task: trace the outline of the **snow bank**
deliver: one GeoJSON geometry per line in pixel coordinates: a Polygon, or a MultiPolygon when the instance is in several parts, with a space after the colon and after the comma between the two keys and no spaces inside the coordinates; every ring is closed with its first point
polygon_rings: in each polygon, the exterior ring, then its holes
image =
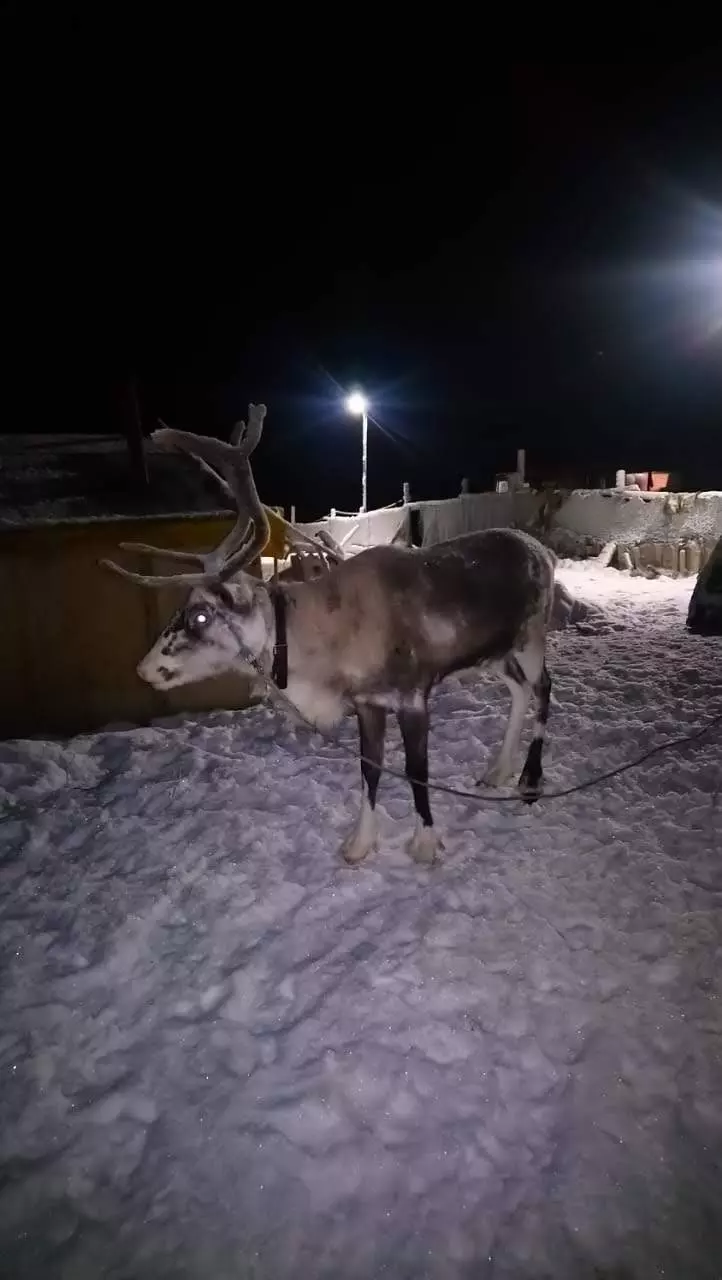
{"type": "MultiPolygon", "coordinates": [[[[722,1255],[722,966],[722,886],[719,733],[656,758],[607,786],[527,809],[434,798],[447,852],[438,869],[420,870],[403,853],[412,809],[405,784],[386,777],[379,791],[384,844],[367,866],[352,872],[336,859],[357,795],[356,741],[350,722],[330,741],[292,729],[276,710],[259,709],[53,743],[0,743],[0,802],[5,805],[0,872],[0,1256],[8,1276],[312,1280],[418,1280],[588,1280],[601,1276],[712,1278],[722,1255]]],[[[562,565],[561,581],[589,606],[587,635],[570,626],[551,637],[554,689],[547,776],[548,788],[580,781],[722,711],[720,643],[684,632],[690,582],[631,580],[613,570],[562,565]]],[[[450,681],[435,695],[431,772],[451,784],[469,786],[500,739],[508,705],[505,689],[467,677],[450,681]]],[[[388,763],[401,763],[395,738],[388,763]]]]}

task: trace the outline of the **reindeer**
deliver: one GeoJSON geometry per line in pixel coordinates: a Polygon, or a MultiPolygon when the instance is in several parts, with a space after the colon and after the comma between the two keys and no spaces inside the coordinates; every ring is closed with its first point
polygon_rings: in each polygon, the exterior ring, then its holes
{"type": "Polygon", "coordinates": [[[250,405],[248,427],[238,423],[230,443],[168,428],[153,433],[155,445],[192,455],[233,494],[239,514],[233,529],[215,550],[203,556],[139,548],[196,563],[197,570],[162,577],[131,572],[110,560],[102,562],[129,580],[151,588],[175,584],[192,590],[137,669],[140,677],[162,692],[249,663],[271,681],[306,719],[322,730],[333,727],[351,710],[358,719],[361,761],[361,803],[356,823],[341,847],[346,863],[359,864],[377,844],[376,797],[383,759],[387,712],[396,712],[417,819],[407,850],[418,863],[432,864],[441,845],[433,824],[428,789],[429,694],[449,673],[488,663],[510,689],[511,709],[499,757],[481,782],[497,787],[510,781],[532,692],[536,700],[536,722],[518,785],[522,799],[531,804],[541,794],[543,746],[552,685],[545,661],[546,638],[554,602],[554,556],[531,535],[511,529],[494,529],[463,535],[426,549],[379,545],[337,562],[312,581],[264,583],[244,570],[267,543],[268,522],[252,476],[250,457],[261,436],[266,406],[250,405]]]}
{"type": "Polygon", "coordinates": [[[333,564],[342,562],[345,558],[342,548],[325,529],[319,530],[314,539],[284,521],[286,533],[291,549],[288,566],[277,574],[277,581],[293,581],[304,582],[317,579],[329,571],[333,564]]]}

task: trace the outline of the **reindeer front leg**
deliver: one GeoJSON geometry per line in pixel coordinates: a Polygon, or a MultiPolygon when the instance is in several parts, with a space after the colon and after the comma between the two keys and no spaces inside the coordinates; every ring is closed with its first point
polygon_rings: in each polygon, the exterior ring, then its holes
{"type": "Polygon", "coordinates": [[[427,784],[428,780],[428,741],[429,719],[427,702],[425,697],[422,703],[399,708],[398,717],[405,753],[406,774],[412,789],[416,814],[416,827],[413,835],[407,844],[407,851],[414,861],[428,865],[433,863],[442,846],[434,829],[427,784]]]}
{"type": "Polygon", "coordinates": [[[377,822],[375,810],[376,796],[383,760],[386,723],[386,712],[384,708],[360,703],[356,709],[359,723],[362,783],[362,794],[361,805],[356,825],[342,845],[341,853],[347,863],[354,865],[362,861],[375,848],[377,837],[377,822]]]}

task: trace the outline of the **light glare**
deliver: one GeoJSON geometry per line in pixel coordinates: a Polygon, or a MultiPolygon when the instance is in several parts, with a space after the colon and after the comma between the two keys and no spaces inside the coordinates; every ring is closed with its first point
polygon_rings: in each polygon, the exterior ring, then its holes
{"type": "Polygon", "coordinates": [[[367,407],[367,401],[365,396],[359,391],[355,391],[347,397],[346,407],[349,413],[355,416],[363,415],[366,411],[367,407]]]}

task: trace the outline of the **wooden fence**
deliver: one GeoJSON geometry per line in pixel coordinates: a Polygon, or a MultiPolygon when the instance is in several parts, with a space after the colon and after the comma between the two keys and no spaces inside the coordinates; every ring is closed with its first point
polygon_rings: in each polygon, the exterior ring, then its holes
{"type": "MultiPolygon", "coordinates": [[[[116,722],[144,723],[155,717],[187,711],[242,708],[249,705],[251,682],[239,674],[229,674],[160,695],[139,679],[135,668],[184,597],[177,587],[150,591],[126,582],[98,564],[103,557],[116,558],[133,568],[134,555],[117,551],[119,541],[138,541],[175,548],[209,549],[217,544],[233,523],[223,516],[181,517],[78,522],[0,530],[0,737],[73,734],[116,722]]],[[[169,562],[142,557],[145,572],[168,572],[169,562]]]]}

